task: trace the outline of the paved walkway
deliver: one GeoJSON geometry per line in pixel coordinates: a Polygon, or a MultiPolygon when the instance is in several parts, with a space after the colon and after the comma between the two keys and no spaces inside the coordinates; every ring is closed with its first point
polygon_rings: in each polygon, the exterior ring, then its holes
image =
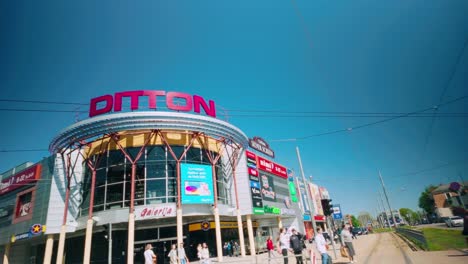
{"type": "MultiPolygon", "coordinates": [[[[372,264],[376,263],[383,264],[408,264],[439,263],[462,264],[468,263],[468,256],[465,252],[455,251],[433,251],[433,252],[419,251],[413,252],[402,240],[392,233],[383,233],[381,234],[375,234],[360,236],[353,242],[357,255],[356,259],[358,264],[372,264]]],[[[222,263],[251,264],[283,264],[283,257],[275,251],[274,258],[269,261],[267,253],[260,254],[253,257],[249,256],[243,257],[224,257],[222,263]]],[[[349,263],[349,259],[341,257],[339,250],[339,245],[337,245],[337,258],[335,258],[330,244],[329,254],[332,258],[334,264],[342,264],[349,263]]],[[[307,264],[314,263],[321,264],[320,254],[316,252],[315,247],[308,245],[308,249],[312,249],[312,253],[315,253],[316,258],[315,262],[311,262],[309,257],[307,264]]],[[[294,264],[297,262],[291,252],[287,262],[290,264],[294,264]]],[[[211,263],[217,263],[217,259],[213,258],[211,263]]],[[[200,262],[190,262],[193,264],[200,262]]]]}

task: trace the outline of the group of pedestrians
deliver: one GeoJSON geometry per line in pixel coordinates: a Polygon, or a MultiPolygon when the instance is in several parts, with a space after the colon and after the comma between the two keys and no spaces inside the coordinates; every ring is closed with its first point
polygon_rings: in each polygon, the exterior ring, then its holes
{"type": "Polygon", "coordinates": [[[226,256],[232,257],[233,256],[239,256],[239,250],[240,248],[238,243],[236,242],[238,241],[234,241],[230,240],[232,241],[225,242],[223,246],[223,255],[226,256]]]}
{"type": "MultiPolygon", "coordinates": [[[[288,234],[287,228],[280,228],[280,233],[277,239],[277,252],[283,256],[283,263],[288,264],[288,253],[293,252],[296,258],[296,264],[304,264],[302,255],[303,251],[306,247],[304,241],[304,237],[293,227],[288,234]]],[[[350,225],[344,225],[340,234],[342,251],[344,250],[351,264],[357,262],[355,258],[355,250],[352,241],[353,239],[350,230],[350,225]]],[[[322,264],[332,264],[331,256],[328,253],[329,246],[327,241],[324,236],[322,228],[318,226],[314,239],[316,248],[321,256],[322,264]]],[[[274,257],[274,246],[271,235],[266,240],[266,245],[268,252],[269,263],[274,257]]]]}
{"type": "MultiPolygon", "coordinates": [[[[168,255],[170,262],[170,264],[189,264],[189,261],[186,255],[183,243],[180,243],[178,248],[176,248],[176,244],[172,244],[168,255]]],[[[144,256],[145,262],[145,264],[157,264],[157,257],[152,249],[153,249],[152,245],[151,244],[147,244],[145,248],[144,256]]]]}
{"type": "Polygon", "coordinates": [[[209,264],[211,263],[209,251],[207,244],[205,242],[201,244],[198,244],[197,249],[197,257],[199,258],[200,262],[200,264],[209,264]]]}

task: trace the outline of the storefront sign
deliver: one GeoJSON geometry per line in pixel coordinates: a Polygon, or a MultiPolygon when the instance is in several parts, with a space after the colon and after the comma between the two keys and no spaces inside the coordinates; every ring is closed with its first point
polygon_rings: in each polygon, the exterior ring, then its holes
{"type": "Polygon", "coordinates": [[[176,205],[174,204],[159,204],[155,205],[151,205],[136,207],[135,210],[135,220],[139,220],[154,219],[166,217],[175,217],[176,215],[176,205]]]}
{"type": "Polygon", "coordinates": [[[261,174],[261,188],[262,196],[263,200],[275,202],[276,200],[276,193],[274,189],[273,181],[272,176],[269,176],[265,174],[261,174]]]}
{"type": "Polygon", "coordinates": [[[263,208],[258,208],[254,207],[253,209],[253,213],[256,214],[264,214],[265,212],[263,208]]]}
{"type": "Polygon", "coordinates": [[[9,214],[10,216],[11,210],[11,209],[4,208],[0,208],[0,218],[7,217],[9,214]]]}
{"type": "Polygon", "coordinates": [[[280,213],[282,215],[296,215],[296,214],[295,210],[287,208],[281,208],[280,213]]]}
{"type": "Polygon", "coordinates": [[[212,176],[212,167],[208,165],[193,164],[187,163],[181,163],[181,180],[182,198],[181,200],[182,204],[210,204],[214,203],[214,196],[212,176]]]}
{"type": "Polygon", "coordinates": [[[206,231],[208,231],[210,228],[210,222],[206,221],[205,221],[201,223],[201,230],[206,231]]]}
{"type": "Polygon", "coordinates": [[[30,232],[25,232],[27,233],[16,234],[18,235],[13,235],[11,238],[11,243],[15,243],[17,241],[21,240],[28,239],[32,236],[30,232]]]}
{"type": "Polygon", "coordinates": [[[202,107],[205,113],[205,114],[212,117],[216,117],[215,101],[209,100],[208,104],[203,97],[196,95],[191,95],[179,92],[171,92],[152,90],[139,90],[135,91],[130,91],[118,92],[113,95],[108,94],[91,99],[90,106],[89,117],[91,117],[107,113],[112,111],[117,112],[122,111],[123,98],[127,98],[130,99],[130,110],[138,110],[140,106],[139,103],[139,99],[143,97],[147,98],[148,104],[148,109],[156,110],[158,98],[164,97],[167,108],[174,111],[192,112],[199,113],[202,107]]]}
{"type": "Polygon", "coordinates": [[[274,151],[270,149],[269,145],[266,141],[259,137],[254,137],[253,139],[249,139],[249,146],[254,149],[267,155],[273,158],[275,157],[275,155],[274,151]]]}
{"type": "Polygon", "coordinates": [[[324,222],[325,220],[325,216],[323,215],[315,215],[314,218],[317,222],[318,221],[324,222]]]}
{"type": "Polygon", "coordinates": [[[273,214],[280,215],[281,213],[281,209],[277,207],[266,205],[264,207],[264,212],[267,214],[273,214]]]}
{"type": "Polygon", "coordinates": [[[248,170],[249,175],[252,176],[258,177],[258,171],[255,169],[253,169],[249,167],[248,170]]]}
{"type": "Polygon", "coordinates": [[[41,234],[46,231],[46,226],[44,225],[39,224],[35,224],[33,225],[32,225],[30,229],[30,233],[33,235],[37,235],[41,234]]]}
{"type": "Polygon", "coordinates": [[[41,174],[41,169],[42,167],[40,163],[36,165],[28,168],[10,177],[3,180],[0,184],[0,195],[7,193],[16,189],[24,186],[39,179],[41,174]]]}
{"type": "Polygon", "coordinates": [[[250,181],[251,194],[252,198],[252,204],[254,208],[263,208],[263,203],[262,196],[260,188],[260,183],[257,181],[250,181]]]}
{"type": "Polygon", "coordinates": [[[261,170],[272,173],[273,174],[282,178],[288,179],[287,178],[287,172],[286,168],[280,165],[268,160],[263,158],[259,156],[257,156],[257,165],[259,170],[261,170]]]}

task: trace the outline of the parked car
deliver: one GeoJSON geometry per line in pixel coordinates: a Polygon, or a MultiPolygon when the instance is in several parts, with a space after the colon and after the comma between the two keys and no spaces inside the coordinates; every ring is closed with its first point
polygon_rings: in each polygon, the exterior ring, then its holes
{"type": "Polygon", "coordinates": [[[463,226],[464,222],[462,217],[456,216],[452,216],[445,219],[445,224],[446,222],[447,227],[462,226],[463,226]]]}

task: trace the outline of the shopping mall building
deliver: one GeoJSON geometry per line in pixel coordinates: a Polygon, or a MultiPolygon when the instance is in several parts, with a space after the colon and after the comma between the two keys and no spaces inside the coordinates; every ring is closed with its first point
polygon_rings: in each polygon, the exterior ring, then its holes
{"type": "Polygon", "coordinates": [[[36,163],[25,163],[2,174],[0,189],[0,251],[2,263],[142,263],[144,246],[151,242],[158,257],[158,263],[162,263],[171,245],[182,243],[190,259],[196,259],[196,245],[207,241],[212,255],[223,262],[223,244],[229,241],[238,242],[240,255],[254,254],[264,250],[266,236],[276,237],[281,226],[294,226],[304,231],[303,217],[296,194],[296,186],[289,176],[287,168],[274,162],[274,153],[265,141],[257,137],[250,139],[238,128],[218,117],[215,103],[200,96],[176,92],[142,90],[115,93],[91,99],[89,117],[66,128],[57,134],[50,143],[51,156],[36,163]]]}

